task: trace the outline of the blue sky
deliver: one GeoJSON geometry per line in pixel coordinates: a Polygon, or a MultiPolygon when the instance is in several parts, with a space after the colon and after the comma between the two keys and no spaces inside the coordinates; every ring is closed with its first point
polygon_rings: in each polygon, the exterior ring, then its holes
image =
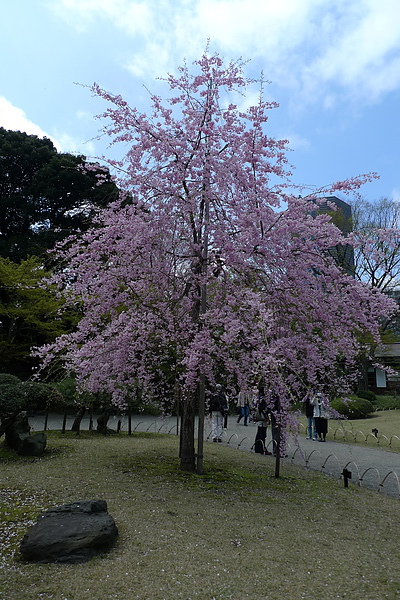
{"type": "Polygon", "coordinates": [[[94,117],[105,107],[83,86],[96,82],[113,93],[119,93],[133,106],[146,112],[149,97],[143,86],[162,94],[161,84],[156,78],[174,71],[186,58],[189,63],[200,56],[209,38],[212,49],[228,59],[250,59],[247,74],[256,77],[263,71],[270,84],[267,88],[268,98],[279,102],[280,108],[271,112],[267,130],[272,137],[289,139],[291,148],[290,161],[296,168],[293,181],[317,187],[370,171],[377,171],[381,179],[362,187],[362,194],[368,201],[386,197],[400,200],[400,0],[135,0],[3,0],[0,7],[1,30],[0,43],[0,126],[51,138],[59,150],[93,157],[108,153],[105,140],[95,140],[100,124],[94,117]]]}

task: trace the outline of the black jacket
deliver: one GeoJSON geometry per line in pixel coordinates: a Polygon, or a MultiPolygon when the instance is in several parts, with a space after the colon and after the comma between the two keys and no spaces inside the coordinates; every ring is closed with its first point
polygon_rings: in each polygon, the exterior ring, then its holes
{"type": "Polygon", "coordinates": [[[210,397],[210,412],[216,412],[220,411],[222,415],[223,414],[226,414],[228,410],[228,404],[225,395],[221,392],[217,392],[210,397]]]}

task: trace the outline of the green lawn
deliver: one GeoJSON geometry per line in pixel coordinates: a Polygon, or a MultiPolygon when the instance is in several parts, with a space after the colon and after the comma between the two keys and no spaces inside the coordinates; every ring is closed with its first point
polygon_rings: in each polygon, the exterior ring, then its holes
{"type": "MultiPolygon", "coordinates": [[[[400,410],[386,410],[376,412],[366,419],[354,420],[330,420],[328,430],[328,439],[341,442],[362,444],[371,447],[380,447],[398,452],[400,452],[400,410]],[[373,428],[378,430],[377,436],[372,432],[373,428]]],[[[306,418],[300,417],[300,431],[305,432],[306,422],[306,418]]]]}
{"type": "Polygon", "coordinates": [[[39,459],[17,459],[1,450],[0,474],[2,483],[0,494],[1,537],[0,600],[78,600],[109,599],[174,600],[178,599],[293,600],[304,598],[327,598],[376,599],[397,597],[400,586],[400,550],[397,540],[400,501],[359,487],[344,488],[342,482],[286,464],[279,480],[273,477],[274,463],[266,457],[206,443],[205,475],[191,475],[178,471],[178,439],[174,436],[143,434],[103,437],[87,433],[81,435],[50,433],[47,454],[39,459]],[[117,546],[108,554],[81,565],[49,565],[27,564],[20,560],[18,547],[24,533],[41,511],[54,505],[78,500],[104,498],[120,530],[117,546]]]}

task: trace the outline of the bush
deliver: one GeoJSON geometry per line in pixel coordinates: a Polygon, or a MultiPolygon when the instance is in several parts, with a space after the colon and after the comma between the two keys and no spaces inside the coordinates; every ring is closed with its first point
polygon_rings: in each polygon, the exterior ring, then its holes
{"type": "Polygon", "coordinates": [[[33,382],[22,382],[17,378],[17,382],[6,383],[0,384],[0,417],[10,413],[18,412],[23,410],[44,411],[50,408],[61,408],[64,403],[62,395],[51,385],[33,382]]]}
{"type": "Polygon", "coordinates": [[[373,392],[369,391],[358,391],[357,393],[357,397],[363,399],[365,399],[374,404],[375,402],[376,404],[377,399],[376,395],[373,392]]]}
{"type": "Polygon", "coordinates": [[[10,385],[8,384],[15,385],[22,382],[21,381],[17,376],[11,374],[5,373],[0,373],[0,385],[10,385]]]}
{"type": "Polygon", "coordinates": [[[376,397],[376,403],[374,403],[377,410],[400,409],[400,396],[398,395],[395,396],[391,395],[380,396],[382,395],[376,397]]]}
{"type": "Polygon", "coordinates": [[[23,382],[18,383],[5,383],[0,386],[0,418],[1,418],[8,414],[18,412],[26,408],[26,396],[23,382]]]}
{"type": "Polygon", "coordinates": [[[332,401],[331,404],[332,408],[344,417],[351,419],[360,419],[367,418],[370,414],[374,412],[374,408],[372,404],[369,400],[357,397],[357,398],[350,399],[346,402],[339,398],[332,401]]]}
{"type": "Polygon", "coordinates": [[[45,411],[52,408],[53,410],[61,408],[65,405],[64,399],[61,393],[52,385],[48,384],[33,382],[27,382],[23,384],[26,396],[26,405],[28,409],[35,411],[45,411]]]}
{"type": "Polygon", "coordinates": [[[57,389],[59,393],[63,396],[64,400],[66,406],[71,406],[76,408],[76,401],[77,397],[76,388],[76,383],[74,377],[68,377],[61,381],[52,383],[53,387],[57,389]]]}

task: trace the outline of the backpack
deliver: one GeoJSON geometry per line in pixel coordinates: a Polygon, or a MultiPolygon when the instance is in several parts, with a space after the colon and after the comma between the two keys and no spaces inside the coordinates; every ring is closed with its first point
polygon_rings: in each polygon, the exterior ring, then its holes
{"type": "Polygon", "coordinates": [[[268,417],[263,410],[260,409],[260,407],[257,407],[254,417],[254,421],[258,422],[260,421],[264,421],[268,420],[268,417]]]}
{"type": "Polygon", "coordinates": [[[225,395],[224,397],[220,402],[220,411],[223,416],[225,416],[229,414],[229,406],[227,402],[225,395]]]}

